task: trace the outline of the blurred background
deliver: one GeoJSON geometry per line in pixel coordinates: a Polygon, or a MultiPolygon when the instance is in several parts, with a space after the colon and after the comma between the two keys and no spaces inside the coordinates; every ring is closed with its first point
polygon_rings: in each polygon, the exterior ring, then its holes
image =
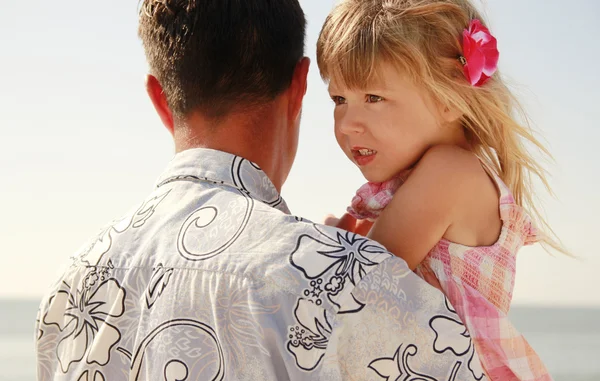
{"type": "MultiPolygon", "coordinates": [[[[105,224],[124,213],[150,192],[155,180],[175,152],[170,137],[156,115],[144,91],[145,59],[137,34],[137,2],[117,0],[85,1],[0,0],[0,213],[0,367],[3,381],[35,380],[33,330],[37,305],[62,263],[105,224]]],[[[600,77],[596,71],[600,57],[600,2],[593,0],[476,0],[487,16],[491,30],[498,38],[501,55],[500,68],[522,100],[543,140],[556,159],[547,166],[556,198],[539,191],[550,223],[577,259],[549,255],[539,247],[527,248],[520,253],[512,319],[545,361],[557,381],[600,381],[600,260],[596,235],[600,231],[599,160],[596,148],[600,139],[600,77]]],[[[293,213],[320,222],[326,213],[341,214],[364,179],[338,148],[333,135],[333,105],[320,78],[314,57],[316,38],[326,16],[333,6],[333,0],[300,0],[308,19],[307,53],[313,60],[305,104],[298,157],[282,193],[293,213]]]]}

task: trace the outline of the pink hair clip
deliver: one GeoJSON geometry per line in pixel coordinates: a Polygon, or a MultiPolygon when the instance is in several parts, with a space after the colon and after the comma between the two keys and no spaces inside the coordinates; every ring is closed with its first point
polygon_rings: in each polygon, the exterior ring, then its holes
{"type": "Polygon", "coordinates": [[[477,87],[482,85],[496,72],[499,59],[499,52],[497,48],[497,40],[479,20],[475,19],[469,23],[469,28],[464,30],[463,35],[463,54],[457,57],[463,66],[464,73],[467,79],[472,85],[477,87]]]}

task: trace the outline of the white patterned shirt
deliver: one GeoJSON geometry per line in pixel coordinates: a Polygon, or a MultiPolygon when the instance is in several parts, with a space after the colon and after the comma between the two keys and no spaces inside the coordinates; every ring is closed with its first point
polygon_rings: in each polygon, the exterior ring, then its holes
{"type": "Polygon", "coordinates": [[[113,381],[118,380],[428,380],[479,380],[484,377],[468,333],[441,292],[432,287],[409,270],[404,261],[388,253],[382,246],[361,236],[335,228],[315,224],[290,214],[286,205],[267,176],[256,165],[240,157],[209,149],[195,149],[176,154],[151,195],[128,215],[107,227],[76,256],[41,304],[37,324],[37,367],[39,380],[113,381]]]}

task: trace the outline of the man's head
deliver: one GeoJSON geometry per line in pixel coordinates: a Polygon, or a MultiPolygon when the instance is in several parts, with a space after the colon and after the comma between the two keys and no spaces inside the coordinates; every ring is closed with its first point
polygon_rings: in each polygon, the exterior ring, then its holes
{"type": "Polygon", "coordinates": [[[175,117],[182,118],[197,110],[210,118],[219,118],[234,110],[261,104],[272,100],[290,85],[294,71],[304,52],[305,18],[297,0],[143,0],[140,12],[139,34],[143,43],[151,73],[160,83],[166,96],[168,105],[175,117]]]}
{"type": "Polygon", "coordinates": [[[178,150],[201,146],[218,149],[241,155],[260,164],[269,166],[271,160],[279,163],[273,170],[272,181],[282,184],[290,170],[297,148],[299,123],[302,100],[306,90],[306,79],[309,62],[304,58],[305,16],[297,0],[141,0],[139,35],[142,40],[150,69],[147,90],[159,115],[169,130],[174,134],[178,150]],[[260,149],[248,147],[247,141],[260,140],[260,149]],[[256,151],[263,151],[262,155],[272,155],[268,160],[256,156],[256,151]]]}

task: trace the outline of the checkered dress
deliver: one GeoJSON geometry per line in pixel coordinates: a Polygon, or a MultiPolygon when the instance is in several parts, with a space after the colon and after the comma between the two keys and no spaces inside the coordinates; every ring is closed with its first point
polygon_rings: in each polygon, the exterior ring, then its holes
{"type": "MultiPolygon", "coordinates": [[[[507,316],[512,298],[516,271],[516,253],[522,246],[532,244],[538,241],[537,232],[526,212],[516,203],[509,189],[498,176],[492,174],[496,181],[500,194],[500,215],[503,223],[501,233],[496,243],[486,247],[469,247],[442,239],[431,251],[415,272],[429,283],[444,292],[467,328],[488,378],[492,380],[513,381],[544,381],[552,379],[539,357],[525,339],[510,322],[507,316]]],[[[369,195],[369,190],[386,189],[385,205],[392,198],[387,195],[391,191],[384,186],[376,187],[372,186],[360,188],[349,211],[356,217],[368,216],[369,219],[376,219],[376,215],[364,213],[368,210],[373,211],[371,203],[378,204],[374,211],[377,215],[385,206],[378,202],[383,198],[369,195]]]]}

